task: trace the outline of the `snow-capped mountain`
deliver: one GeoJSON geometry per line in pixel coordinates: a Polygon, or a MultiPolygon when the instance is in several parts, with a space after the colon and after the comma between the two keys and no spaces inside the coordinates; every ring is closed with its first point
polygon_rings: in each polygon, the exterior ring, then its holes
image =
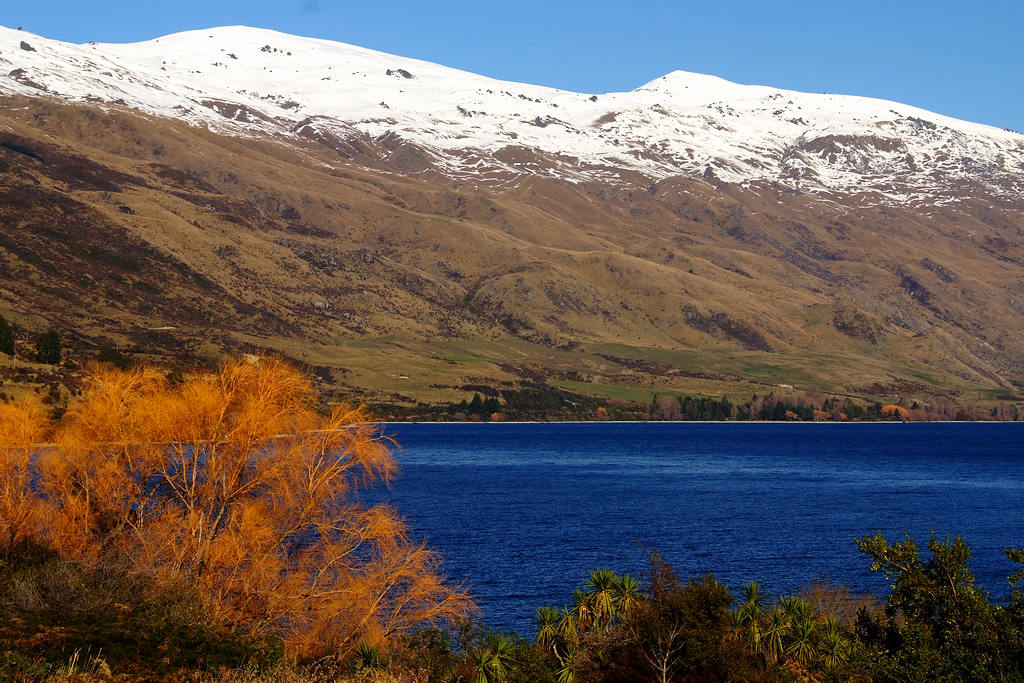
{"type": "Polygon", "coordinates": [[[214,355],[239,348],[272,348],[340,373],[345,384],[402,401],[449,400],[452,388],[546,376],[570,383],[663,387],[666,391],[753,394],[750,384],[823,388],[872,401],[908,397],[1016,396],[1024,381],[1024,136],[885,101],[733,84],[714,77],[674,72],[627,93],[583,94],[507,82],[342,44],[235,26],[185,33],[131,45],[67,44],[0,27],[0,314],[33,331],[56,327],[91,344],[126,344],[144,353],[214,355]]]}
{"type": "Polygon", "coordinates": [[[730,183],[766,183],[825,195],[854,193],[871,202],[941,201],[979,183],[992,195],[1010,197],[1024,191],[1024,134],[950,118],[894,102],[852,96],[802,93],[768,87],[740,85],[714,77],[676,71],[629,92],[588,94],[501,81],[454,69],[343,44],[241,26],[184,32],[137,44],[70,44],[0,27],[0,92],[122,105],[232,135],[302,136],[343,141],[358,136],[411,143],[424,152],[430,165],[450,175],[505,182],[525,174],[543,174],[572,180],[613,179],[628,171],[655,180],[674,175],[699,175],[730,183]],[[522,148],[541,153],[521,155],[522,148]]]}

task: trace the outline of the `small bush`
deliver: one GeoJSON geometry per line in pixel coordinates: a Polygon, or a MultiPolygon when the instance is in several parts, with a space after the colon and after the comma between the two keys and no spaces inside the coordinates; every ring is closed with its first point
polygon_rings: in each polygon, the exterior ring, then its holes
{"type": "Polygon", "coordinates": [[[100,347],[98,355],[98,360],[104,363],[108,363],[120,369],[125,370],[131,365],[131,361],[129,357],[111,345],[105,344],[100,347]]]}
{"type": "MultiPolygon", "coordinates": [[[[11,648],[22,653],[7,663],[22,672],[65,667],[73,653],[95,653],[89,661],[98,667],[99,658],[114,671],[166,675],[183,670],[212,670],[250,666],[265,668],[281,658],[281,644],[242,637],[218,625],[193,587],[177,583],[163,583],[134,571],[123,561],[108,562],[94,568],[51,555],[39,562],[10,567],[0,586],[0,650],[11,648]],[[26,659],[27,651],[39,660],[26,659]]],[[[81,656],[76,661],[87,663],[81,656]]]]}

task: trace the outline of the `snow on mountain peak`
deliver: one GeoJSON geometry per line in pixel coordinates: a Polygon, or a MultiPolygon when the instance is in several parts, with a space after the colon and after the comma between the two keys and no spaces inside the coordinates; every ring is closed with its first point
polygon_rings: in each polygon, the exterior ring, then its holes
{"type": "Polygon", "coordinates": [[[693,94],[702,97],[717,98],[733,96],[750,86],[740,85],[720,77],[679,70],[674,70],[637,88],[634,92],[649,91],[661,92],[671,95],[693,94]],[[686,94],[685,91],[694,91],[686,94]]]}
{"type": "Polygon", "coordinates": [[[403,140],[422,148],[436,168],[458,177],[490,178],[542,174],[574,180],[616,180],[624,168],[657,180],[672,175],[697,175],[733,183],[766,183],[811,192],[860,194],[878,201],[915,201],[956,194],[962,184],[981,183],[994,194],[1020,194],[1024,188],[1024,135],[961,121],[897,103],[852,96],[801,93],[762,86],[739,85],[714,76],[674,71],[629,92],[591,95],[492,79],[463,71],[341,43],[242,26],[229,26],[178,33],[135,44],[68,44],[0,26],[0,92],[115,104],[208,127],[224,134],[347,138],[356,135],[403,140]],[[544,162],[515,160],[503,150],[522,146],[543,154],[544,162]]]}

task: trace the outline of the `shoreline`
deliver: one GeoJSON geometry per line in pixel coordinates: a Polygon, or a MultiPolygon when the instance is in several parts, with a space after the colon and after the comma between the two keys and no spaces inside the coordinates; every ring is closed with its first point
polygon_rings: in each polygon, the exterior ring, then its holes
{"type": "Polygon", "coordinates": [[[999,424],[1003,425],[1024,424],[1024,421],[994,420],[939,420],[897,421],[888,420],[866,421],[817,421],[729,420],[565,420],[542,421],[538,420],[512,421],[389,421],[383,420],[379,424],[399,425],[403,424],[432,425],[544,425],[570,424],[575,425],[600,424],[618,425],[625,424],[667,424],[678,425],[693,424],[772,425],[911,425],[934,424],[999,424]]]}

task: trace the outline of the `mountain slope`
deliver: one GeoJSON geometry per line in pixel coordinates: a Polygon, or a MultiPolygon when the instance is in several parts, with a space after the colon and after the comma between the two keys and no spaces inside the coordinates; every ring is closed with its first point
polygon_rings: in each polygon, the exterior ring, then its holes
{"type": "Polygon", "coordinates": [[[643,397],[648,390],[759,393],[780,384],[867,397],[935,396],[975,400],[1014,394],[1024,380],[1024,214],[1019,196],[1021,136],[871,100],[782,93],[800,107],[821,106],[800,147],[773,115],[759,110],[776,91],[675,73],[631,93],[588,96],[510,84],[347,46],[239,28],[188,33],[131,46],[68,46],[7,29],[0,36],[0,58],[18,74],[0,78],[0,121],[0,312],[35,331],[54,324],[89,345],[109,341],[133,349],[211,358],[226,349],[272,348],[319,366],[345,389],[408,401],[460,398],[458,387],[544,377],[576,391],[643,397]],[[899,166],[890,135],[899,135],[918,167],[899,166]],[[702,142],[686,164],[675,145],[683,138],[702,142]],[[799,185],[779,164],[807,160],[799,185]],[[692,111],[714,111],[697,136],[692,111]],[[346,79],[319,81],[318,69],[346,73],[346,79]],[[664,150],[656,141],[673,125],[675,138],[664,150]],[[290,58],[300,63],[299,73],[277,73],[290,58]],[[883,126],[881,106],[901,112],[883,126]],[[650,101],[671,113],[652,116],[650,101]],[[843,170],[855,162],[873,173],[843,170]]]}
{"type": "Polygon", "coordinates": [[[676,71],[630,92],[589,95],[502,81],[348,45],[244,27],[227,27],[181,33],[142,43],[72,45],[0,28],[1,92],[33,95],[43,91],[65,99],[116,103],[233,134],[325,137],[358,150],[362,136],[415,143],[422,158],[409,159],[409,171],[434,166],[449,175],[499,183],[539,174],[575,180],[616,180],[625,168],[656,180],[671,175],[710,175],[729,183],[771,183],[830,196],[835,192],[861,194],[871,202],[932,202],[937,195],[958,196],[978,185],[1001,197],[1018,197],[1024,185],[1024,135],[952,119],[898,103],[851,96],[801,93],[766,87],[737,85],[717,78],[676,71]],[[517,149],[543,151],[545,160],[516,160],[517,149]]]}

